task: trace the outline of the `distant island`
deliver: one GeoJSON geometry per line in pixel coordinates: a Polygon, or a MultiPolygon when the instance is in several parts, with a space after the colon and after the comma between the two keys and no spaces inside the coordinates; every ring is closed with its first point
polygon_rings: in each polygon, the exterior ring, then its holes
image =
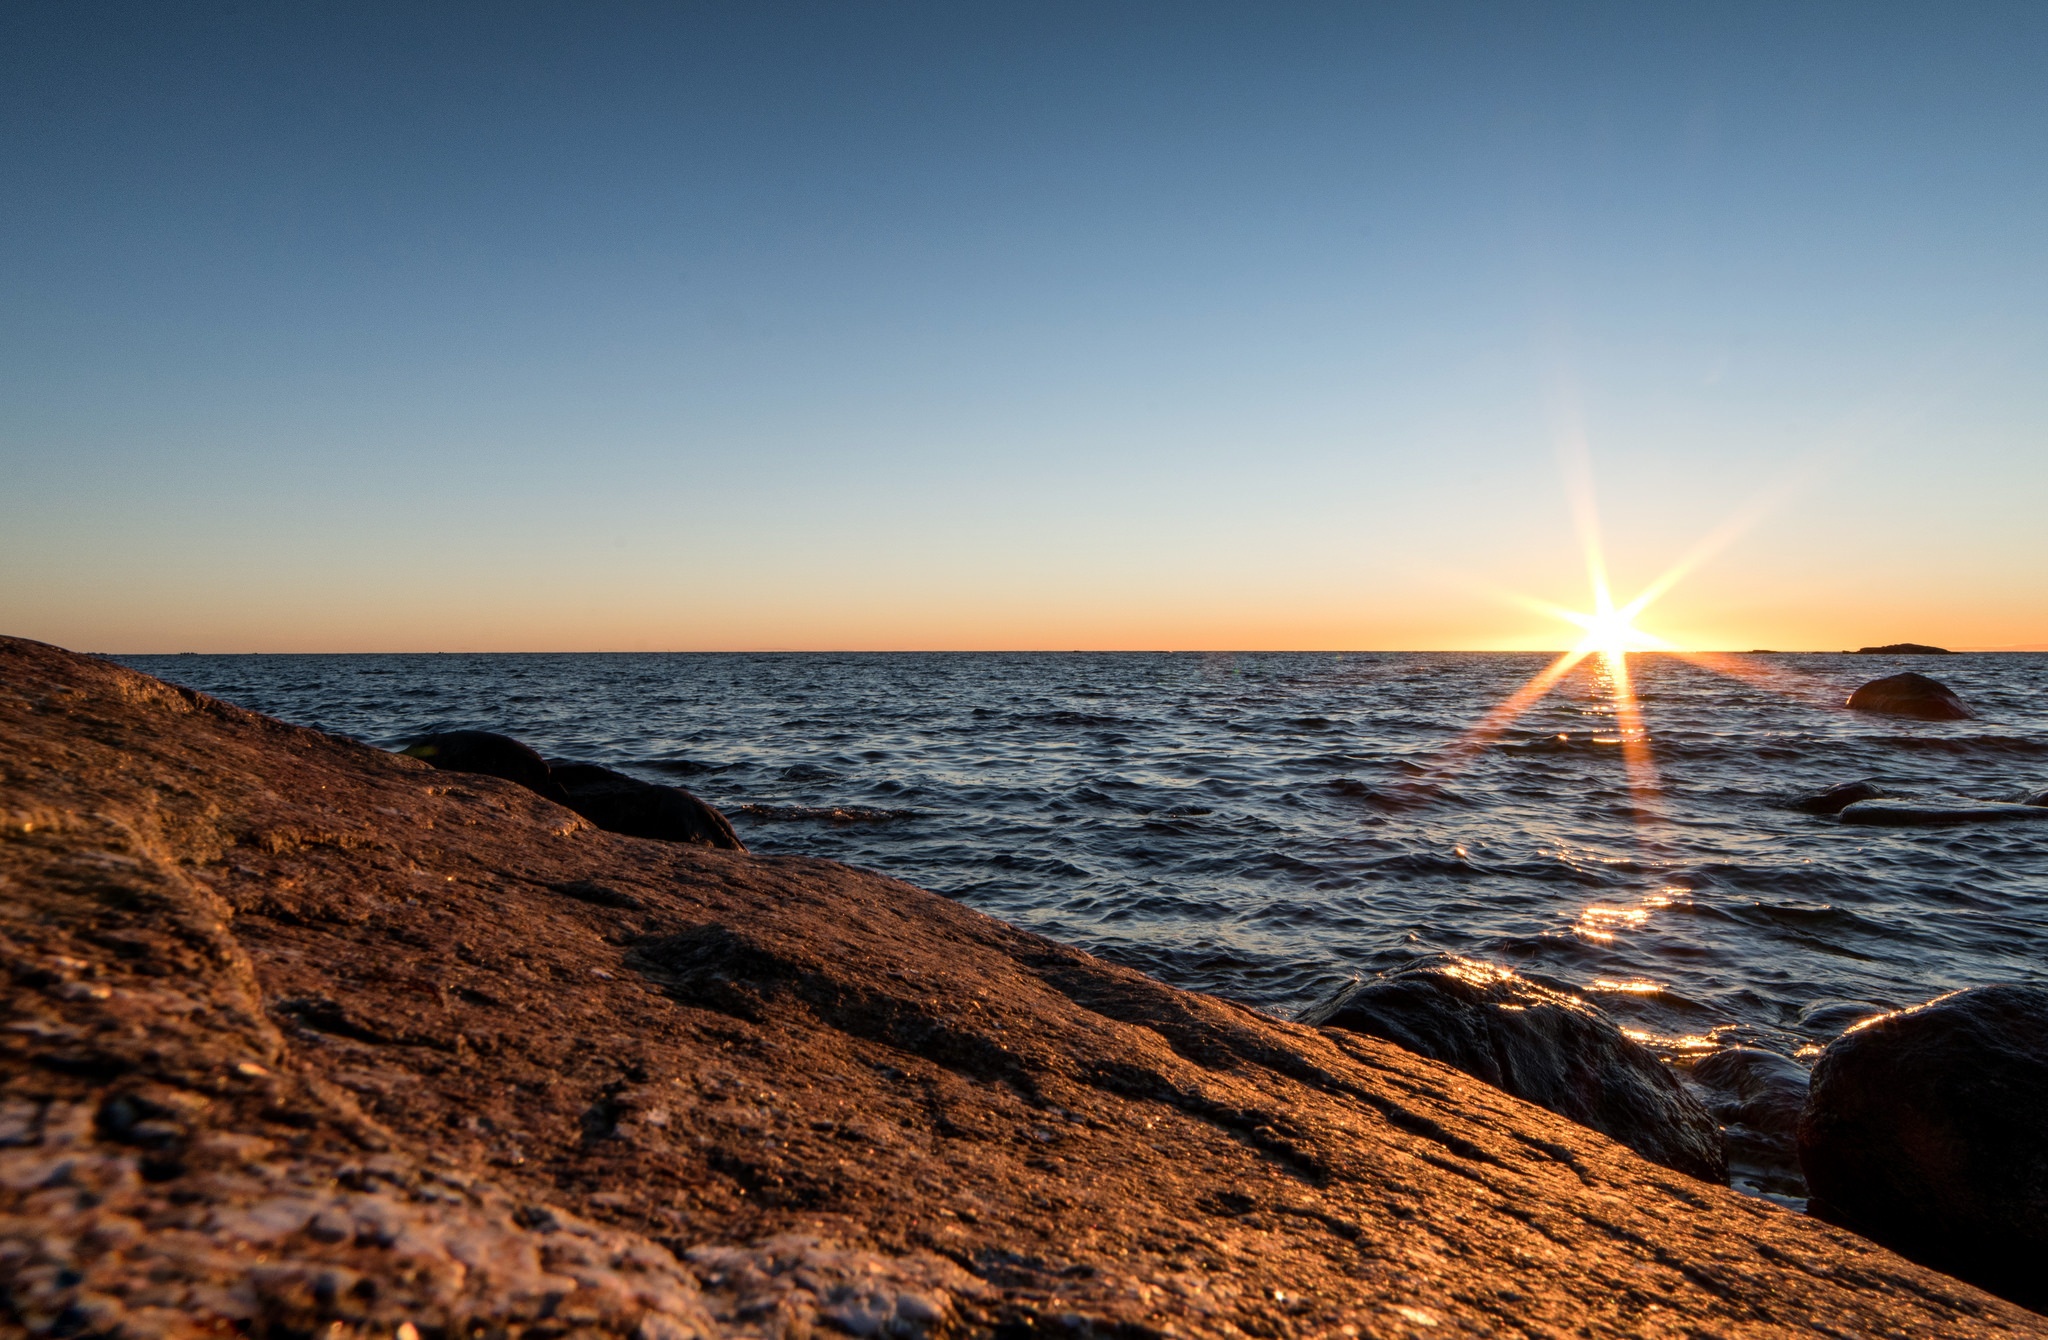
{"type": "Polygon", "coordinates": [[[1895,655],[1954,654],[1948,649],[1930,645],[1911,643],[1898,643],[1879,646],[1868,646],[1857,649],[1856,654],[1891,654],[1895,655]]]}

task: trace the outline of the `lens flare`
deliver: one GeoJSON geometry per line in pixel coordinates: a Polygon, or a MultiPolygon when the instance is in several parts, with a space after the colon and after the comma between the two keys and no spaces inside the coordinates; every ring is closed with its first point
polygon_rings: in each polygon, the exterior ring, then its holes
{"type": "Polygon", "coordinates": [[[1748,502],[1682,554],[1679,559],[1626,603],[1616,605],[1608,577],[1589,454],[1582,438],[1573,432],[1562,440],[1560,453],[1575,527],[1585,563],[1591,598],[1589,610],[1576,610],[1516,593],[1500,593],[1504,599],[1573,626],[1580,634],[1572,647],[1508,696],[1440,754],[1429,773],[1440,776],[1453,771],[1489,745],[1584,662],[1593,661],[1593,688],[1613,718],[1614,734],[1595,741],[1619,744],[1632,806],[1639,824],[1652,820],[1659,785],[1646,725],[1630,672],[1630,654],[1649,652],[1671,653],[1703,668],[1779,694],[1819,702],[1827,690],[1786,667],[1758,663],[1751,658],[1684,648],[1639,628],[1635,621],[1682,580],[1733,542],[1819,472],[1819,458],[1805,463],[1748,502]]]}

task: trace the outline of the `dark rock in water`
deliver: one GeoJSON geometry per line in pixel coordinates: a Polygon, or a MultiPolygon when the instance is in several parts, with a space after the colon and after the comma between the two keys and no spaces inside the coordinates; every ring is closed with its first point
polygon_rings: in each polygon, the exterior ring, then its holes
{"type": "Polygon", "coordinates": [[[2029,806],[2048,807],[2048,789],[2044,789],[2025,795],[2019,803],[2029,806]]]}
{"type": "Polygon", "coordinates": [[[557,803],[567,804],[567,796],[552,777],[549,765],[538,753],[510,737],[489,732],[465,730],[428,735],[414,740],[399,752],[421,759],[440,770],[488,775],[517,783],[557,803]]]}
{"type": "Polygon", "coordinates": [[[1868,1000],[1825,999],[1811,1003],[1801,1013],[1799,1022],[1802,1029],[1813,1034],[1832,1037],[1863,1021],[1892,1012],[1896,1006],[1868,1000]]]}
{"type": "Polygon", "coordinates": [[[1857,802],[1842,809],[1838,817],[1842,823],[1894,827],[1924,827],[1993,822],[2048,820],[2048,807],[1961,799],[1923,801],[1915,800],[1881,799],[1857,802]]]}
{"type": "Polygon", "coordinates": [[[1708,1110],[1723,1124],[1732,1184],[1771,1194],[1798,1198],[1808,1194],[1797,1159],[1796,1130],[1808,1094],[1809,1076],[1805,1068],[1791,1058],[1757,1048],[1733,1047],[1712,1053],[1695,1064],[1690,1072],[1696,1084],[1709,1091],[1708,1110]]]}
{"type": "Polygon", "coordinates": [[[1850,709],[1929,720],[1952,720],[1971,719],[1974,715],[1954,692],[1931,678],[1912,672],[1906,672],[1867,683],[1855,690],[1845,703],[1850,709]]]}
{"type": "Polygon", "coordinates": [[[1791,808],[1814,814],[1835,815],[1848,806],[1863,801],[1893,795],[1867,779],[1839,784],[1795,799],[1791,808]]]}
{"type": "Polygon", "coordinates": [[[1727,1169],[1721,1134],[1712,1116],[1656,1056],[1624,1034],[1606,1015],[1578,997],[1542,986],[1494,965],[1452,959],[1434,961],[1345,987],[1335,998],[1302,1012],[1303,1023],[1370,1034],[1454,1067],[1500,1089],[1604,1133],[1651,1160],[1707,1180],[1726,1181],[1727,1169]]]}
{"type": "Polygon", "coordinates": [[[1938,654],[1954,654],[1948,649],[1925,644],[1905,643],[1883,645],[1859,648],[1857,654],[1925,655],[1938,654]]]}
{"type": "Polygon", "coordinates": [[[723,815],[716,809],[682,788],[650,783],[592,764],[557,762],[550,765],[553,779],[565,794],[565,804],[603,830],[629,836],[695,844],[740,851],[746,850],[723,815]]]}
{"type": "Polygon", "coordinates": [[[1799,1126],[1799,1153],[1811,1191],[1813,1212],[1918,1260],[2036,1309],[2048,1307],[2048,1038],[2048,987],[2001,985],[1968,990],[1865,1023],[1829,1045],[1814,1069],[1810,1099],[1799,1126]]]}

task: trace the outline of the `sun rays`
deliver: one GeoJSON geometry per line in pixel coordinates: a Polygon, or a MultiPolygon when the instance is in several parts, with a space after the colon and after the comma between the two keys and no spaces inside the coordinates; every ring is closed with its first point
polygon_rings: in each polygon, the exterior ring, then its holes
{"type": "Polygon", "coordinates": [[[1590,661],[1592,701],[1610,720],[1610,730],[1594,729],[1594,742],[1618,746],[1634,816],[1639,826],[1655,821],[1660,785],[1641,703],[1631,674],[1630,655],[1645,652],[1668,653],[1711,671],[1772,692],[1805,697],[1798,677],[1739,656],[1687,648],[1637,627],[1637,620],[1688,576],[1746,532],[1814,474],[1814,464],[1790,473],[1718,524],[1625,603],[1616,604],[1607,567],[1590,462],[1581,438],[1568,437],[1562,454],[1574,522],[1585,565],[1591,607],[1583,611],[1513,592],[1499,592],[1502,598],[1577,629],[1578,641],[1513,692],[1442,752],[1430,772],[1439,776],[1455,770],[1485,749],[1583,665],[1590,661]]]}

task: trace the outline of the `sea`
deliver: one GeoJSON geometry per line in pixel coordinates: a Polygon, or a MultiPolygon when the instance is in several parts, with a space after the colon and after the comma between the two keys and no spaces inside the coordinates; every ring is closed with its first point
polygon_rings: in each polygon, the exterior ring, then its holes
{"type": "MultiPolygon", "coordinates": [[[[1904,795],[2008,800],[2048,787],[2048,653],[1905,656],[1754,653],[1707,658],[1630,654],[1625,675],[1593,656],[1519,711],[1518,696],[1556,657],[1515,653],[619,654],[121,656],[132,667],[289,721],[392,748],[422,733],[461,728],[503,731],[553,758],[593,762],[693,791],[725,812],[751,850],[823,857],[894,876],[1176,984],[1289,1016],[1357,979],[1441,954],[1488,961],[1584,995],[1681,1070],[1722,1048],[1757,1048],[1805,1063],[1855,1020],[1976,984],[2048,980],[2048,822],[1873,829],[1795,810],[1795,797],[1864,778],[1904,795]],[[1926,722],[1850,712],[1843,701],[1858,684],[1906,669],[1934,675],[1972,705],[1977,720],[1926,722]]],[[[1751,1186],[1797,1200],[1782,1168],[1751,1186]]]]}

